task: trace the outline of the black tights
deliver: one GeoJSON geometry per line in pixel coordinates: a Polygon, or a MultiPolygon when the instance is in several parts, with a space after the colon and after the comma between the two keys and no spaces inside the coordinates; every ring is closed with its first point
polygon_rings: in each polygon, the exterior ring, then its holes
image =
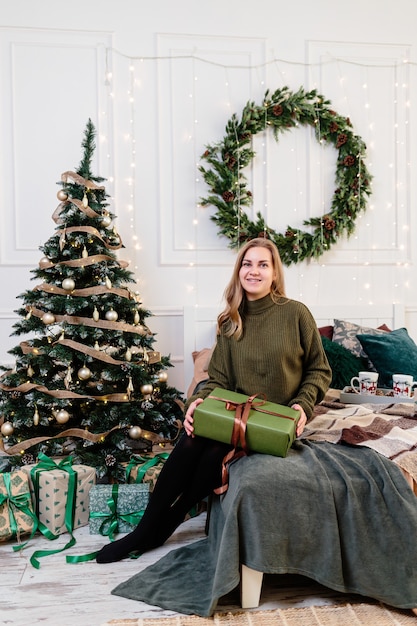
{"type": "Polygon", "coordinates": [[[108,563],[118,561],[126,557],[133,551],[144,552],[161,545],[168,539],[194,505],[202,500],[221,484],[221,470],[223,458],[231,448],[230,445],[199,437],[190,437],[184,434],[179,441],[164,464],[143,516],[136,529],[121,539],[104,546],[96,556],[97,563],[108,563]]]}

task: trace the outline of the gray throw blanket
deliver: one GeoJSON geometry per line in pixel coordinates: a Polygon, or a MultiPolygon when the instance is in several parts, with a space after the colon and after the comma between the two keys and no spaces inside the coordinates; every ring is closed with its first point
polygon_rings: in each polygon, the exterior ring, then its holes
{"type": "Polygon", "coordinates": [[[256,453],[240,459],[231,466],[229,489],[224,496],[213,498],[209,537],[170,552],[157,562],[116,587],[111,593],[186,614],[212,615],[219,599],[234,589],[240,582],[240,562],[263,573],[280,574],[288,573],[304,575],[330,588],[341,592],[361,594],[400,608],[417,607],[417,501],[397,465],[372,449],[324,442],[297,441],[285,459],[256,453]]]}

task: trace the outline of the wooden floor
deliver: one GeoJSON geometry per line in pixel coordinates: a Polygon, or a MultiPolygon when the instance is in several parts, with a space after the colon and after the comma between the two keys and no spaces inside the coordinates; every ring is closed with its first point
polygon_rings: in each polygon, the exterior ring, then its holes
{"type": "MultiPolygon", "coordinates": [[[[94,561],[77,564],[66,564],[65,554],[79,555],[95,551],[108,541],[100,535],[90,535],[88,526],[75,530],[76,545],[65,552],[43,558],[39,571],[31,566],[29,559],[34,550],[43,549],[47,550],[63,547],[69,539],[67,534],[50,543],[40,535],[35,537],[23,551],[13,552],[12,547],[16,542],[0,543],[0,624],[18,626],[100,626],[113,619],[123,619],[145,617],[166,617],[176,613],[134,601],[111,595],[110,591],[118,584],[157,560],[170,550],[204,537],[205,512],[197,517],[183,523],[164,546],[144,555],[136,560],[125,560],[116,564],[99,565],[94,561]]],[[[266,609],[324,604],[336,604],[345,601],[357,601],[358,597],[344,596],[300,577],[265,576],[259,609],[266,609]]],[[[239,590],[220,600],[218,611],[239,611],[239,590]]]]}

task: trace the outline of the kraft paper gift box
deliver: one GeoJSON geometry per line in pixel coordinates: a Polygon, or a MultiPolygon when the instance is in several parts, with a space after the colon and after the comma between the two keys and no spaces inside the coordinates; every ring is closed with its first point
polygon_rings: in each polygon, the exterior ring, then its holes
{"type": "MultiPolygon", "coordinates": [[[[296,437],[296,426],[300,413],[288,407],[266,401],[258,396],[254,398],[247,423],[245,436],[247,447],[251,451],[283,457],[287,456],[288,451],[296,437]]],[[[230,391],[217,388],[194,410],[194,434],[230,444],[235,423],[236,406],[247,403],[248,396],[230,391]]],[[[238,445],[242,445],[241,440],[238,445]]]]}
{"type": "Polygon", "coordinates": [[[133,455],[126,467],[125,473],[126,479],[126,483],[143,483],[149,485],[149,492],[152,492],[164,464],[169,455],[168,451],[159,453],[146,455],[133,455]]]}
{"type": "Polygon", "coordinates": [[[95,485],[90,492],[90,517],[89,522],[90,534],[100,534],[112,537],[118,533],[127,533],[132,531],[136,527],[140,520],[147,505],[149,498],[149,484],[129,484],[95,485]]]}
{"type": "Polygon", "coordinates": [[[28,478],[26,473],[20,470],[9,473],[0,474],[0,542],[12,538],[20,539],[20,536],[30,534],[35,532],[37,527],[37,522],[32,503],[28,478]]]}
{"type": "Polygon", "coordinates": [[[96,473],[95,468],[89,466],[77,464],[72,465],[72,457],[67,457],[56,462],[45,455],[40,454],[38,464],[22,466],[22,470],[26,472],[29,478],[33,503],[39,522],[39,530],[49,538],[66,533],[89,523],[89,493],[96,480],[96,473]]]}

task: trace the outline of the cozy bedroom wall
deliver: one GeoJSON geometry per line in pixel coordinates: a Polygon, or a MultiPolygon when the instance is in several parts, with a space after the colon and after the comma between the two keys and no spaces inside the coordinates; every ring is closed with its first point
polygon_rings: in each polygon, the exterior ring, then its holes
{"type": "MultiPolygon", "coordinates": [[[[57,203],[56,192],[61,173],[76,168],[81,160],[81,142],[88,117],[97,125],[96,173],[106,178],[117,228],[126,247],[119,256],[130,261],[145,306],[155,314],[149,323],[158,336],[158,349],[171,356],[175,367],[169,380],[184,391],[188,383],[183,376],[183,305],[219,305],[235,257],[226,239],[219,236],[210,218],[215,209],[198,204],[209,192],[197,169],[206,145],[222,139],[227,120],[250,100],[260,105],[265,91],[287,86],[292,90],[318,88],[339,114],[350,117],[355,131],[367,143],[367,165],[373,176],[373,193],[350,239],[344,238],[320,259],[289,266],[286,271],[287,294],[310,305],[400,303],[404,304],[406,324],[412,337],[417,341],[416,218],[416,147],[415,121],[417,77],[417,7],[414,0],[351,0],[349,4],[327,0],[299,3],[221,1],[167,0],[151,3],[140,0],[74,0],[69,4],[48,0],[0,0],[0,363],[11,362],[7,351],[20,340],[10,336],[20,293],[33,285],[30,272],[40,260],[39,246],[52,235],[55,225],[51,218],[57,203]]],[[[254,198],[253,214],[259,210],[269,225],[282,233],[289,224],[301,228],[303,220],[326,212],[334,192],[335,150],[318,142],[308,128],[300,127],[275,140],[271,132],[254,137],[254,159],[246,173],[254,198]]]]}

